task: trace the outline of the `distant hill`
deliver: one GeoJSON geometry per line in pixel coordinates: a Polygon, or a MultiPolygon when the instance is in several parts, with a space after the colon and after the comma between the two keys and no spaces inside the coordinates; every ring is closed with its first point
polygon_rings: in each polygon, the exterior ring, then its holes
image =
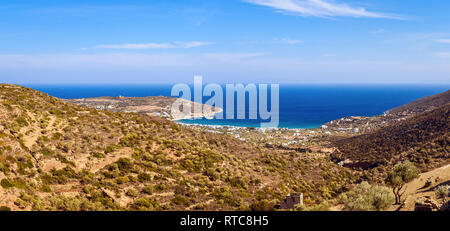
{"type": "Polygon", "coordinates": [[[323,126],[327,129],[342,132],[357,134],[361,134],[372,133],[378,129],[390,126],[394,126],[404,120],[417,115],[440,107],[449,103],[450,103],[450,91],[446,91],[446,92],[422,98],[416,100],[409,103],[387,111],[387,112],[382,115],[370,117],[357,116],[353,116],[345,118],[341,118],[327,123],[323,126]]]}
{"type": "Polygon", "coordinates": [[[215,113],[219,113],[223,109],[207,105],[201,105],[204,109],[204,111],[209,111],[209,114],[205,113],[194,114],[194,107],[199,104],[189,101],[184,101],[191,104],[191,115],[186,116],[184,115],[171,113],[171,105],[179,98],[160,96],[138,97],[122,97],[124,96],[114,97],[105,96],[103,97],[76,99],[68,99],[67,101],[75,104],[101,110],[108,110],[114,112],[133,112],[176,120],[194,117],[212,117],[215,113]]]}
{"type": "MultiPolygon", "coordinates": [[[[433,110],[425,112],[415,116],[410,117],[393,125],[383,128],[371,133],[340,140],[333,142],[339,151],[337,151],[332,155],[335,160],[340,161],[346,161],[346,166],[368,169],[374,168],[380,166],[388,166],[402,160],[408,159],[414,162],[424,170],[433,168],[449,162],[450,158],[450,132],[449,128],[450,122],[450,104],[446,104],[433,110]]],[[[400,109],[394,110],[398,112],[402,110],[420,110],[438,105],[443,102],[448,95],[448,91],[447,93],[425,99],[406,105],[400,109]]]]}
{"type": "Polygon", "coordinates": [[[397,107],[386,112],[388,114],[400,114],[404,113],[408,114],[415,113],[420,113],[440,107],[449,103],[450,103],[450,90],[446,91],[446,92],[426,97],[418,99],[407,104],[397,107]]]}
{"type": "Polygon", "coordinates": [[[319,202],[337,195],[344,190],[354,179],[351,171],[337,166],[322,154],[297,152],[289,150],[269,149],[255,143],[244,142],[229,135],[203,132],[179,125],[166,119],[135,113],[114,112],[78,106],[31,89],[14,85],[0,84],[0,209],[25,210],[271,210],[290,192],[302,192],[309,203],[319,202]]]}

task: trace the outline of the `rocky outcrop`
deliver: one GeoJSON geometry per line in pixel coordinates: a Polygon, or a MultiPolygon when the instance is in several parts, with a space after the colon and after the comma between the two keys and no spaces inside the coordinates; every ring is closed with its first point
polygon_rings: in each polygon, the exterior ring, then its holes
{"type": "Polygon", "coordinates": [[[430,212],[433,211],[439,211],[441,206],[440,205],[439,203],[434,200],[429,196],[424,196],[426,197],[419,197],[415,202],[415,206],[414,211],[430,212]]]}

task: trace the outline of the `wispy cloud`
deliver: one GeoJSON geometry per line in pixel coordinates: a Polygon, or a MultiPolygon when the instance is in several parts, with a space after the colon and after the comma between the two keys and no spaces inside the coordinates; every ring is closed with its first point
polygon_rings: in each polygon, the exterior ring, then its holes
{"type": "Polygon", "coordinates": [[[414,42],[436,42],[437,38],[445,38],[449,36],[450,35],[449,33],[437,32],[433,32],[429,33],[412,33],[402,34],[396,35],[396,36],[386,40],[381,41],[384,43],[404,43],[409,42],[407,43],[414,42]]]}
{"type": "MultiPolygon", "coordinates": [[[[106,83],[112,80],[117,83],[127,83],[158,82],[165,83],[190,81],[194,73],[202,74],[208,77],[208,81],[215,82],[229,83],[234,81],[255,82],[318,82],[325,83],[386,82],[426,82],[449,83],[450,66],[445,62],[408,62],[383,60],[350,60],[343,58],[332,58],[325,60],[316,60],[284,57],[279,58],[263,53],[242,53],[176,54],[172,53],[162,54],[147,54],[126,52],[126,53],[102,54],[0,54],[0,74],[2,82],[45,83],[106,83]],[[60,79],[61,74],[65,76],[64,80],[60,79]],[[273,76],[277,76],[276,81],[273,76]]],[[[441,53],[441,57],[450,57],[450,53],[441,53]]]]}
{"type": "Polygon", "coordinates": [[[192,42],[183,42],[161,43],[156,43],[134,44],[128,44],[130,43],[124,44],[102,45],[97,46],[94,48],[111,49],[131,49],[135,50],[142,49],[162,49],[183,48],[193,48],[207,45],[214,44],[210,42],[190,41],[192,42]]]}
{"type": "Polygon", "coordinates": [[[301,43],[303,43],[303,41],[302,40],[294,39],[287,38],[284,38],[280,39],[275,39],[275,43],[285,44],[289,45],[293,45],[301,43]]]}
{"type": "Polygon", "coordinates": [[[207,53],[202,55],[203,58],[221,61],[231,61],[240,60],[258,57],[265,56],[265,53],[207,53]]]}
{"type": "Polygon", "coordinates": [[[278,12],[292,14],[307,17],[344,17],[367,18],[375,18],[398,19],[404,19],[406,18],[396,15],[369,11],[361,7],[354,7],[344,3],[338,3],[333,1],[325,0],[242,0],[245,2],[275,8],[278,12]]]}
{"type": "Polygon", "coordinates": [[[450,39],[436,39],[433,41],[440,43],[445,43],[450,44],[450,39]]]}
{"type": "Polygon", "coordinates": [[[102,68],[106,67],[125,68],[135,68],[139,69],[143,68],[164,67],[183,67],[197,65],[201,66],[203,65],[207,66],[213,64],[219,64],[223,62],[228,63],[233,62],[238,63],[242,61],[248,61],[254,58],[265,56],[267,54],[258,52],[250,53],[206,53],[194,54],[174,53],[142,54],[130,52],[131,53],[95,54],[38,54],[34,55],[30,54],[0,54],[0,69],[5,68],[30,68],[47,69],[70,68],[102,68]]]}
{"type": "Polygon", "coordinates": [[[435,54],[436,57],[444,59],[450,59],[450,52],[439,52],[435,54]]]}
{"type": "Polygon", "coordinates": [[[381,34],[386,33],[386,30],[384,29],[376,29],[378,30],[373,30],[369,32],[372,34],[381,34]]]}

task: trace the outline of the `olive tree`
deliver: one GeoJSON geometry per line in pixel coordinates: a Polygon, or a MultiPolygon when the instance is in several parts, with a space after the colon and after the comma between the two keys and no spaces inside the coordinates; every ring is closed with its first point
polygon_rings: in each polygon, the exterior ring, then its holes
{"type": "Polygon", "coordinates": [[[409,161],[404,161],[404,162],[396,164],[388,175],[386,179],[386,184],[390,185],[392,188],[393,192],[395,196],[395,203],[400,205],[401,199],[407,188],[404,188],[405,184],[410,182],[415,179],[419,177],[419,171],[415,165],[409,161]]]}
{"type": "Polygon", "coordinates": [[[390,191],[389,187],[377,186],[378,185],[373,186],[365,181],[355,186],[357,187],[345,194],[341,195],[341,198],[346,210],[357,211],[380,211],[388,209],[394,201],[394,197],[390,191]]]}

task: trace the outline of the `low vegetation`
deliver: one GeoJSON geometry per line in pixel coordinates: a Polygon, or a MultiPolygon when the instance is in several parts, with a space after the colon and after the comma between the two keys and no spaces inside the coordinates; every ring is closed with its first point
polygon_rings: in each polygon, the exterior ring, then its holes
{"type": "Polygon", "coordinates": [[[16,210],[186,210],[273,210],[289,192],[304,192],[306,204],[312,206],[337,196],[358,178],[351,170],[339,167],[330,161],[329,157],[313,152],[297,152],[287,149],[267,148],[262,144],[245,142],[228,135],[208,133],[178,125],[166,119],[133,113],[111,112],[77,106],[28,88],[5,84],[0,86],[0,174],[1,182],[0,193],[9,197],[1,205],[16,210]]]}
{"type": "MultiPolygon", "coordinates": [[[[5,196],[0,205],[0,210],[58,210],[62,211],[125,210],[157,211],[162,210],[243,210],[266,211],[275,210],[289,193],[304,193],[304,204],[296,206],[297,211],[323,211],[336,209],[336,205],[343,206],[345,210],[386,210],[395,202],[400,203],[404,184],[414,179],[421,170],[445,164],[449,160],[448,106],[429,112],[393,127],[384,128],[371,134],[345,139],[333,139],[331,143],[325,135],[313,136],[303,143],[290,146],[283,146],[281,135],[276,132],[271,133],[278,141],[273,143],[265,137],[255,136],[250,128],[245,139],[224,133],[212,132],[178,125],[166,119],[133,113],[113,112],[77,106],[31,89],[13,85],[0,84],[0,194],[5,196]],[[349,168],[336,164],[342,161],[355,164],[349,168]],[[334,147],[334,143],[339,148],[331,154],[334,147]]],[[[445,189],[438,188],[436,192],[441,198],[445,193],[445,189]]]]}
{"type": "Polygon", "coordinates": [[[345,207],[346,210],[355,211],[381,211],[386,210],[392,205],[395,200],[390,188],[382,186],[372,186],[366,181],[359,184],[351,191],[340,196],[340,198],[345,207]]]}

